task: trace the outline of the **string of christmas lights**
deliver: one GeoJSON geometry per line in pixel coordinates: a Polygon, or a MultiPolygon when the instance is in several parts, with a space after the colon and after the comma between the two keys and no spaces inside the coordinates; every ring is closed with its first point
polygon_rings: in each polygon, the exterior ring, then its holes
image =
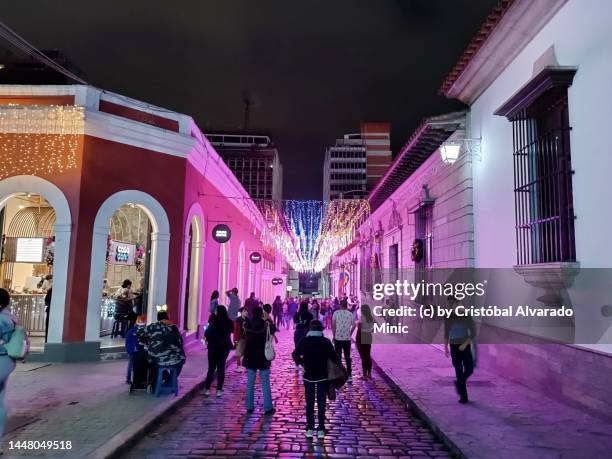
{"type": "Polygon", "coordinates": [[[327,266],[332,256],[352,242],[356,228],[369,214],[370,208],[367,200],[339,200],[330,202],[316,201],[258,201],[258,205],[266,222],[261,238],[264,245],[275,247],[295,270],[299,272],[320,272],[327,266]]]}
{"type": "Polygon", "coordinates": [[[2,159],[0,163],[0,180],[12,175],[27,174],[31,175],[60,173],[67,169],[76,168],[79,137],[84,134],[84,107],[48,105],[44,106],[32,105],[26,106],[8,104],[0,107],[0,155],[2,159]]]}

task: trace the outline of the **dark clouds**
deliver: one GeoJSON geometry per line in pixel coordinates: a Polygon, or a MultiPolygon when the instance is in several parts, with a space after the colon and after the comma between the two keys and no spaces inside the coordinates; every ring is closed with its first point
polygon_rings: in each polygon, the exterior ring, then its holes
{"type": "Polygon", "coordinates": [[[251,129],[271,134],[277,142],[284,166],[286,198],[320,198],[324,147],[346,132],[356,132],[362,120],[391,121],[394,154],[423,117],[456,109],[461,106],[436,94],[438,87],[497,0],[195,0],[189,1],[145,0],[80,1],[4,0],[0,5],[0,19],[39,48],[59,48],[82,69],[88,83],[192,115],[204,131],[240,129],[243,121],[242,93],[247,89],[256,103],[251,110],[251,129]]]}

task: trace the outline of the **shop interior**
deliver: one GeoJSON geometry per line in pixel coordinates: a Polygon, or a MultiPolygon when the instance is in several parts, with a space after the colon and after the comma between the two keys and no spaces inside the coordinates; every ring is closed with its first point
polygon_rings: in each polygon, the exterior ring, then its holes
{"type": "MultiPolygon", "coordinates": [[[[43,351],[48,321],[45,299],[49,302],[52,294],[54,250],[54,226],[56,219],[54,208],[41,196],[31,193],[23,193],[10,197],[0,212],[0,228],[2,232],[0,243],[0,285],[11,293],[11,313],[18,317],[28,333],[33,351],[43,351]]],[[[151,224],[146,212],[139,206],[129,203],[116,210],[111,219],[106,255],[104,283],[100,296],[101,305],[100,330],[101,347],[122,347],[125,333],[140,313],[146,314],[148,275],[148,250],[150,246],[151,224]],[[132,284],[126,288],[126,280],[132,284]]]]}
{"type": "Polygon", "coordinates": [[[107,246],[104,281],[101,296],[102,301],[100,334],[103,347],[110,347],[122,345],[125,333],[134,323],[138,315],[147,313],[147,304],[149,263],[148,250],[151,244],[150,238],[152,230],[151,223],[146,213],[140,206],[129,203],[116,210],[111,219],[107,246]]]}
{"type": "Polygon", "coordinates": [[[42,196],[30,193],[23,193],[10,197],[0,212],[0,228],[2,232],[0,243],[0,279],[1,287],[7,289],[11,294],[11,313],[18,317],[29,334],[32,350],[41,350],[45,340],[45,332],[48,325],[45,303],[45,297],[49,302],[51,293],[47,294],[52,287],[54,252],[54,226],[56,218],[54,209],[42,196]]]}

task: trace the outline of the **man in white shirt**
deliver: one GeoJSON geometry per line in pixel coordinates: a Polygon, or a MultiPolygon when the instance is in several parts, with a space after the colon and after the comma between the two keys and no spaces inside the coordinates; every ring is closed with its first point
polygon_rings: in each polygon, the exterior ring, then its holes
{"type": "Polygon", "coordinates": [[[348,382],[352,382],[352,370],[350,353],[351,347],[351,338],[356,326],[356,323],[353,315],[348,309],[348,303],[346,299],[343,299],[340,304],[340,309],[333,314],[332,321],[332,327],[335,351],[341,359],[343,353],[344,355],[348,377],[348,382]]]}

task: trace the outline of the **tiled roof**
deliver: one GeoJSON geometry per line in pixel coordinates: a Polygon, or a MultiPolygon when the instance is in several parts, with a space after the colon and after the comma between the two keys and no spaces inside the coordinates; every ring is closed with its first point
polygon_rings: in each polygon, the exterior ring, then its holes
{"type": "Polygon", "coordinates": [[[447,95],[450,89],[465,69],[473,57],[480,49],[489,37],[497,25],[516,0],[500,0],[492,12],[487,18],[476,35],[475,35],[466,49],[444,81],[438,92],[443,95],[447,95]]]}
{"type": "Polygon", "coordinates": [[[369,194],[368,198],[372,213],[400,187],[425,161],[433,153],[457,130],[465,126],[465,112],[463,111],[429,118],[423,121],[411,136],[385,174],[369,194]]]}

